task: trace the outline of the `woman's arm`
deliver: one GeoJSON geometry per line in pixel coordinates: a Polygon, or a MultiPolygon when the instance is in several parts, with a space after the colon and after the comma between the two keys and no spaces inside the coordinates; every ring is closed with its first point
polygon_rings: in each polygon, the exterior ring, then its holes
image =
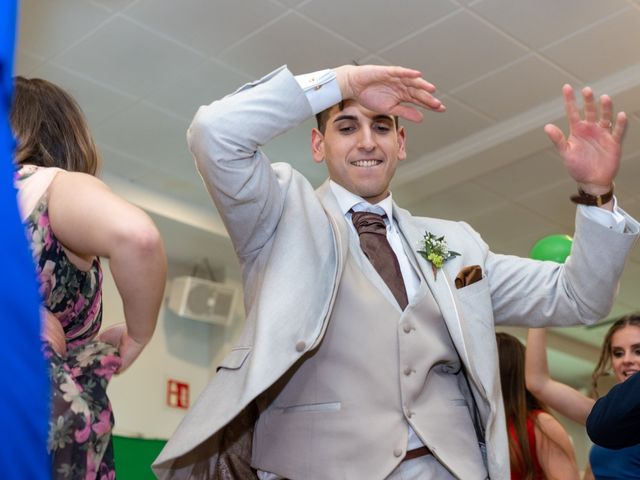
{"type": "Polygon", "coordinates": [[[162,241],[154,224],[144,212],[116,195],[102,182],[93,176],[74,172],[64,172],[57,175],[49,189],[49,216],[53,232],[66,249],[81,258],[99,256],[108,258],[111,271],[118,290],[122,298],[126,325],[126,329],[114,330],[119,333],[105,339],[118,345],[123,359],[122,371],[132,363],[152,336],[163,296],[166,274],[166,258],[162,241]]]}
{"type": "Polygon", "coordinates": [[[525,373],[527,389],[534,395],[559,413],[579,423],[584,425],[595,401],[569,386],[551,379],[548,368],[546,352],[546,329],[529,329],[528,334],[525,357],[525,373]]]}
{"type": "Polygon", "coordinates": [[[552,416],[546,413],[539,413],[535,427],[536,445],[537,457],[546,479],[551,480],[579,480],[579,475],[574,450],[568,435],[560,423],[552,416]]]}

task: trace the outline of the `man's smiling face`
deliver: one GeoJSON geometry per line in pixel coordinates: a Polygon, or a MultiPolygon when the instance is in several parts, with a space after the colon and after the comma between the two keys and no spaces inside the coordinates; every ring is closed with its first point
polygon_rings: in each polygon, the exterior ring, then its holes
{"type": "Polygon", "coordinates": [[[389,192],[389,185],[396,169],[398,161],[406,159],[404,128],[397,128],[393,116],[379,114],[363,107],[356,102],[350,100],[344,102],[343,110],[337,105],[331,108],[327,121],[324,134],[317,129],[312,130],[312,148],[314,161],[319,162],[325,161],[332,180],[351,192],[374,204],[386,197],[389,192]]]}

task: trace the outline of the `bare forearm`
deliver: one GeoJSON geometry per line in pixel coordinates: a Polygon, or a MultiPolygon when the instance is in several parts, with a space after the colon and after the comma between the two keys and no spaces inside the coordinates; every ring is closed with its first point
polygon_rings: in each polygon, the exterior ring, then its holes
{"type": "Polygon", "coordinates": [[[166,273],[166,258],[163,245],[157,230],[150,225],[140,229],[134,236],[125,239],[114,251],[110,258],[109,264],[115,282],[122,299],[128,334],[138,343],[145,344],[149,341],[154,331],[164,292],[166,273]]]}
{"type": "Polygon", "coordinates": [[[525,375],[527,388],[531,393],[561,414],[579,423],[584,424],[594,402],[593,400],[569,386],[554,380],[550,377],[547,360],[546,347],[546,329],[529,329],[525,357],[525,375]]]}

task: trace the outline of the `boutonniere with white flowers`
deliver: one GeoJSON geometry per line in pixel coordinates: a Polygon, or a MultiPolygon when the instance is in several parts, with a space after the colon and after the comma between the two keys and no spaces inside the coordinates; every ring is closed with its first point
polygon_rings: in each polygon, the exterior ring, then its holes
{"type": "Polygon", "coordinates": [[[442,268],[445,262],[450,259],[460,255],[460,253],[448,249],[448,245],[443,236],[438,237],[435,235],[427,231],[424,236],[422,241],[419,246],[422,248],[418,252],[424,259],[431,263],[432,268],[434,275],[434,279],[436,279],[438,269],[442,268]]]}

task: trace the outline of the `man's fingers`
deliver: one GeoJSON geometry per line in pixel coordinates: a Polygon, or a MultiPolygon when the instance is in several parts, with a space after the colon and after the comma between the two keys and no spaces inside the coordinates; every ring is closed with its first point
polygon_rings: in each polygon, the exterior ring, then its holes
{"type": "Polygon", "coordinates": [[[612,131],[612,135],[615,141],[620,144],[621,143],[625,133],[627,125],[627,118],[625,112],[619,112],[617,115],[615,124],[612,131]]]}
{"type": "Polygon", "coordinates": [[[384,70],[386,70],[387,74],[394,78],[421,78],[423,74],[419,71],[414,69],[396,66],[385,67],[387,66],[378,66],[377,68],[384,70]]]}
{"type": "Polygon", "coordinates": [[[564,135],[561,130],[561,129],[556,126],[552,124],[548,124],[544,126],[544,130],[547,135],[552,142],[560,152],[564,151],[566,147],[566,141],[564,135]]]}
{"type": "Polygon", "coordinates": [[[411,88],[425,91],[429,93],[434,93],[436,90],[436,86],[420,77],[415,78],[407,79],[405,83],[406,86],[411,88]]]}
{"type": "Polygon", "coordinates": [[[411,89],[409,92],[412,99],[412,103],[414,103],[425,108],[436,111],[444,111],[446,108],[442,102],[431,94],[423,90],[415,89],[411,89]]]}
{"type": "Polygon", "coordinates": [[[390,66],[368,65],[369,66],[343,66],[336,69],[336,73],[343,98],[355,98],[363,105],[373,110],[396,115],[414,122],[420,122],[423,118],[423,113],[418,111],[417,107],[439,112],[447,110],[442,102],[433,95],[436,90],[436,86],[425,80],[420,71],[396,66],[390,66]]]}
{"type": "Polygon", "coordinates": [[[420,123],[423,119],[423,115],[420,111],[415,108],[409,106],[403,105],[397,105],[389,112],[391,115],[395,115],[413,122],[420,123]]]}
{"type": "MultiPolygon", "coordinates": [[[[580,114],[576,102],[574,94],[573,89],[569,84],[565,84],[562,90],[564,99],[566,115],[570,126],[577,124],[580,120],[580,114]]],[[[545,129],[546,132],[546,126],[545,129]]]]}
{"type": "Polygon", "coordinates": [[[613,110],[611,98],[607,95],[602,95],[600,98],[600,110],[601,112],[599,124],[602,128],[611,128],[612,124],[612,120],[613,110]]]}
{"type": "Polygon", "coordinates": [[[587,122],[594,123],[597,121],[597,112],[594,97],[593,90],[589,87],[585,87],[582,91],[583,98],[584,102],[584,107],[585,119],[587,122]]]}

